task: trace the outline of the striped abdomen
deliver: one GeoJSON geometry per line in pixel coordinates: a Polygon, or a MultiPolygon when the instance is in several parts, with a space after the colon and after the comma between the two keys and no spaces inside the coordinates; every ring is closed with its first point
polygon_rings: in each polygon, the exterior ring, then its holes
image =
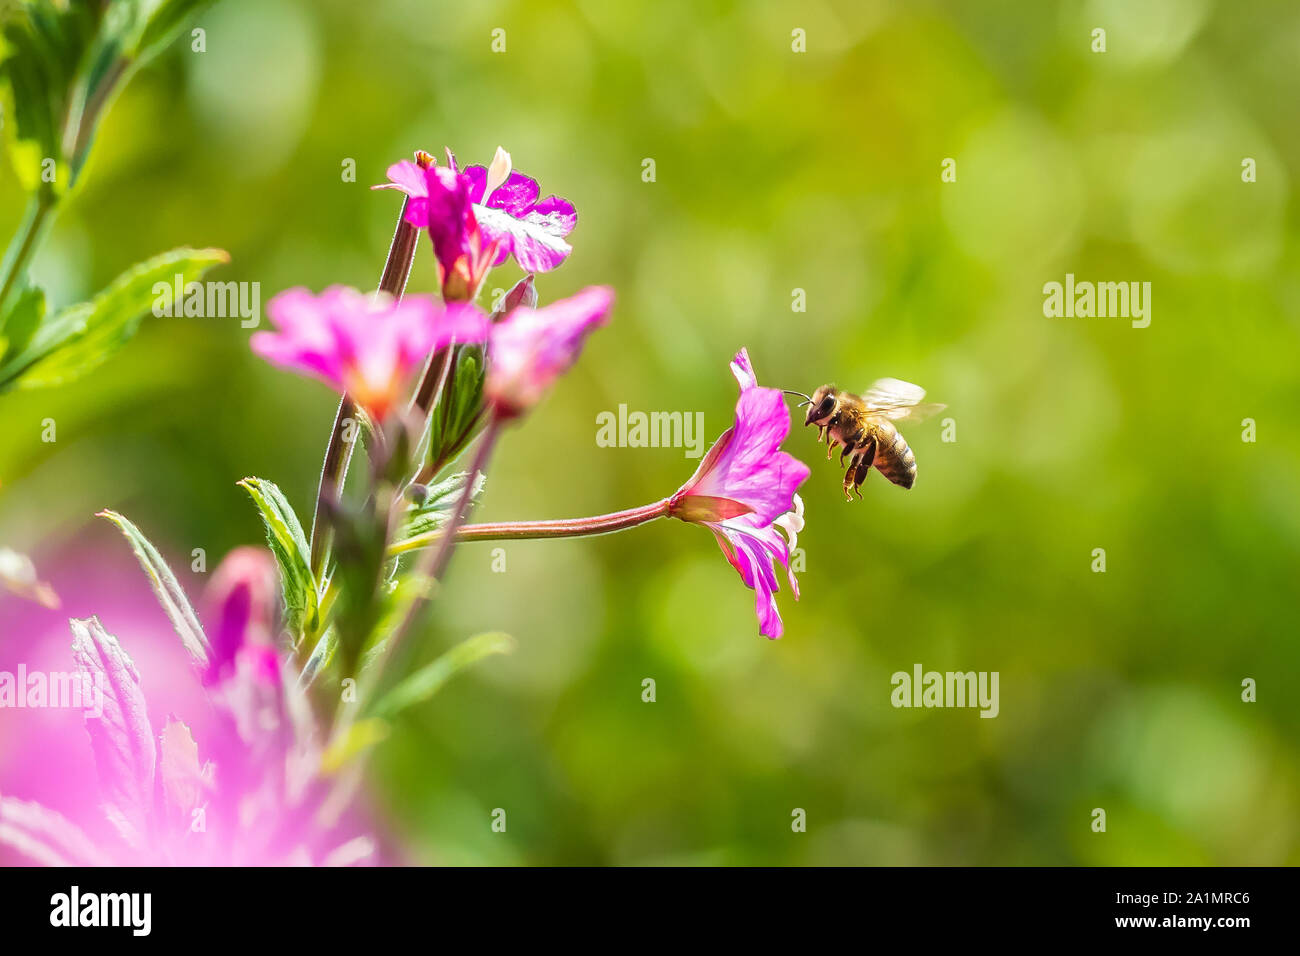
{"type": "Polygon", "coordinates": [[[916,479],[917,467],[915,456],[902,435],[892,423],[884,420],[876,420],[873,425],[877,441],[873,465],[883,476],[893,483],[907,489],[912,487],[916,479]]]}

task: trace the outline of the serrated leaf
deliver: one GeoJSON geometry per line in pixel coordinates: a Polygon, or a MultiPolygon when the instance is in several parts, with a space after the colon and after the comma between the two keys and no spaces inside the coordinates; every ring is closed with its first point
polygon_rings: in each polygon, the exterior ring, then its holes
{"type": "Polygon", "coordinates": [[[444,653],[403,680],[375,706],[374,716],[389,719],[404,709],[430,699],[453,677],[465,668],[490,655],[511,653],[516,645],[511,635],[500,632],[487,632],[467,639],[444,653]]]}
{"type": "MultiPolygon", "coordinates": [[[[410,549],[402,546],[415,538],[433,535],[446,524],[463,493],[468,472],[457,472],[436,483],[427,487],[426,498],[418,505],[414,505],[408,510],[405,519],[399,527],[390,546],[390,553],[400,553],[410,549]]],[[[477,478],[468,504],[473,504],[482,493],[485,477],[481,472],[477,478]]]]}
{"type": "Polygon", "coordinates": [[[315,629],[319,622],[319,595],[316,583],[310,569],[310,549],[301,524],[292,507],[278,487],[269,481],[251,476],[237,483],[249,492],[261,515],[266,529],[269,546],[279,566],[285,612],[285,625],[291,632],[295,646],[300,642],[306,629],[315,629]]]}
{"type": "Polygon", "coordinates": [[[105,510],[96,515],[110,520],[123,532],[142,568],[149,577],[159,601],[186,649],[197,666],[205,669],[209,661],[211,648],[192,605],[170,569],[157,550],[130,520],[112,510],[105,510]]]}
{"type": "Polygon", "coordinates": [[[198,279],[211,267],[228,261],[228,255],[222,250],[181,248],[153,257],[122,274],[92,300],[63,310],[42,324],[23,351],[5,358],[0,366],[0,390],[17,385],[24,388],[52,385],[72,380],[97,366],[134,334],[143,315],[151,310],[156,299],[154,284],[165,283],[171,288],[180,274],[182,285],[198,279]]]}

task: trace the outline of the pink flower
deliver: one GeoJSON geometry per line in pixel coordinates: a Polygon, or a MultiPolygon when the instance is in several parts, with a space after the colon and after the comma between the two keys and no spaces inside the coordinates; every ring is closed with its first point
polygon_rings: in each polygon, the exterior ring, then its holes
{"type": "Polygon", "coordinates": [[[539,309],[522,306],[512,309],[490,330],[488,371],[484,394],[500,418],[511,418],[520,415],[539,402],[553,382],[575,362],[587,335],[605,322],[613,300],[613,291],[607,287],[592,286],[574,295],[539,309]]]}
{"type": "Polygon", "coordinates": [[[54,810],[11,796],[0,796],[0,843],[16,849],[25,857],[49,864],[112,865],[277,865],[366,861],[375,854],[375,843],[353,818],[325,828],[321,823],[320,746],[308,704],[286,674],[266,631],[276,602],[273,562],[268,553],[240,548],[219,567],[213,587],[212,656],[202,677],[216,722],[202,753],[186,725],[170,715],[158,732],[150,722],[141,673],[120,643],[94,618],[72,621],[74,658],[80,677],[103,697],[97,713],[86,711],[85,724],[99,785],[100,806],[112,832],[93,843],[81,826],[54,810]]]}
{"type": "Polygon", "coordinates": [[[267,313],[278,331],[255,333],[251,340],[252,350],[272,363],[320,379],[350,397],[380,422],[404,393],[412,375],[434,349],[456,342],[479,342],[485,337],[487,324],[484,314],[470,303],[456,303],[445,306],[429,297],[412,296],[396,302],[385,296],[368,296],[350,288],[334,286],[317,296],[302,288],[285,291],[268,302],[267,313]]]}
{"type": "Polygon", "coordinates": [[[432,158],[424,154],[430,164],[424,166],[406,161],[394,165],[387,170],[391,182],[373,188],[397,188],[408,196],[404,217],[410,225],[428,230],[438,264],[440,286],[447,301],[469,301],[475,296],[484,277],[498,257],[498,245],[480,229],[471,198],[471,180],[451,167],[432,166],[432,158]]]}
{"type": "Polygon", "coordinates": [[[742,389],[736,405],[734,425],[723,433],[707,453],[692,478],[669,499],[669,513],[681,519],[705,525],[713,531],[725,556],[740,574],[746,586],[756,591],[756,610],[761,633],[770,638],[780,638],[784,628],[773,596],[780,587],[772,564],[775,559],[786,567],[791,589],[798,598],[798,584],[788,561],[798,532],[803,526],[803,505],[795,491],[810,474],[808,467],[779,448],[789,432],[789,414],[780,390],[759,387],[746,351],[742,349],[730,366],[742,389]],[[784,530],[788,540],[775,529],[784,530]]]}
{"type": "Polygon", "coordinates": [[[570,201],[554,196],[539,200],[540,190],[536,181],[513,170],[510,155],[499,147],[490,167],[471,166],[460,172],[449,150],[447,167],[422,167],[410,161],[397,162],[386,171],[390,182],[373,188],[396,188],[411,198],[405,219],[419,228],[428,228],[441,266],[451,275],[463,255],[466,272],[475,272],[480,280],[487,266],[501,265],[512,254],[521,268],[529,272],[546,272],[559,266],[572,250],[565,238],[576,226],[577,214],[570,201]]]}
{"type": "Polygon", "coordinates": [[[278,659],[273,646],[274,614],[278,573],[274,560],[265,549],[244,546],[231,552],[219,566],[208,589],[208,600],[214,619],[210,637],[211,652],[208,664],[201,677],[206,686],[228,680],[242,666],[267,682],[279,681],[278,659]]]}

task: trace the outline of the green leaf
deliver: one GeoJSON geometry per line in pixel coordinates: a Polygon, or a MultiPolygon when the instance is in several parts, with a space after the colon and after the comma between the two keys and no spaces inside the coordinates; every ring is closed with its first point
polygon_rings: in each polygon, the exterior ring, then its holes
{"type": "Polygon", "coordinates": [[[190,656],[199,667],[207,667],[211,648],[192,605],[170,569],[156,549],[131,521],[115,511],[105,510],[97,514],[114,523],[124,534],[142,568],[149,577],[159,601],[190,656]]]}
{"type": "Polygon", "coordinates": [[[383,720],[371,717],[359,721],[351,725],[342,737],[331,742],[321,755],[320,762],[321,772],[327,775],[336,774],[355,758],[367,752],[387,737],[390,729],[388,724],[383,720]]]}
{"type": "Polygon", "coordinates": [[[0,363],[6,355],[19,353],[25,349],[35,333],[45,314],[45,293],[38,287],[32,286],[26,288],[19,294],[6,314],[0,317],[0,363]]]}
{"type": "Polygon", "coordinates": [[[319,595],[316,583],[310,569],[310,549],[299,519],[280,489],[270,481],[251,477],[237,483],[247,490],[258,507],[265,525],[269,546],[279,566],[285,612],[285,624],[291,633],[295,647],[302,640],[304,629],[315,629],[319,622],[319,595]]]}
{"type": "Polygon", "coordinates": [[[515,641],[507,634],[499,632],[488,632],[466,639],[402,681],[376,705],[374,715],[388,719],[404,709],[429,699],[454,676],[465,668],[490,655],[509,653],[515,648],[515,641]]]}
{"type": "Polygon", "coordinates": [[[428,431],[428,459],[436,470],[455,459],[471,440],[481,419],[483,406],[482,395],[486,369],[481,348],[474,345],[457,345],[447,384],[431,413],[428,431]]]}
{"type": "MultiPolygon", "coordinates": [[[[423,535],[432,535],[447,523],[463,492],[469,472],[457,472],[435,484],[427,486],[426,495],[421,503],[410,508],[404,521],[398,529],[389,552],[398,553],[409,549],[402,547],[404,543],[423,535]]],[[[484,474],[478,474],[470,499],[470,505],[481,495],[485,478],[484,474]]]]}
{"type": "Polygon", "coordinates": [[[151,310],[157,298],[154,285],[162,282],[173,288],[178,275],[183,285],[199,278],[212,266],[229,261],[223,250],[181,248],[157,256],[137,265],[120,276],[92,300],[63,310],[42,324],[22,351],[5,357],[0,365],[0,391],[15,385],[26,388],[58,384],[72,380],[95,368],[134,334],[143,315],[151,310]]]}
{"type": "Polygon", "coordinates": [[[143,0],[142,5],[145,11],[143,27],[134,45],[134,51],[140,62],[144,62],[168,46],[189,23],[211,6],[214,0],[143,0]]]}
{"type": "Polygon", "coordinates": [[[303,667],[300,673],[298,683],[299,688],[305,689],[311,686],[322,671],[328,668],[333,661],[339,645],[338,629],[331,625],[321,635],[303,667]]]}
{"type": "Polygon", "coordinates": [[[58,197],[72,187],[86,161],[99,124],[113,100],[135,70],[171,43],[190,19],[211,5],[214,0],[114,0],[110,2],[29,0],[7,17],[0,40],[0,70],[8,114],[15,118],[9,144],[13,163],[26,190],[58,197]],[[42,163],[49,158],[55,162],[53,181],[43,174],[42,163]]]}
{"type": "Polygon", "coordinates": [[[58,195],[67,190],[74,180],[64,152],[65,128],[77,75],[99,29],[104,4],[82,2],[55,4],[47,0],[22,4],[6,19],[0,41],[0,78],[4,85],[5,115],[14,119],[8,136],[12,163],[26,191],[58,195]],[[42,177],[42,165],[47,158],[54,161],[53,182],[42,177]]]}

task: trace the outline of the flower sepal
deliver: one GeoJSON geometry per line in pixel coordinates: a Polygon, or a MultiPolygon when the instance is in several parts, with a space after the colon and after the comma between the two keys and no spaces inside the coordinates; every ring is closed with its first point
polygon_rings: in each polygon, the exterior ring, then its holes
{"type": "Polygon", "coordinates": [[[718,522],[752,513],[754,509],[740,501],[724,497],[686,494],[679,497],[675,496],[670,502],[668,512],[672,516],[688,522],[718,522]]]}

